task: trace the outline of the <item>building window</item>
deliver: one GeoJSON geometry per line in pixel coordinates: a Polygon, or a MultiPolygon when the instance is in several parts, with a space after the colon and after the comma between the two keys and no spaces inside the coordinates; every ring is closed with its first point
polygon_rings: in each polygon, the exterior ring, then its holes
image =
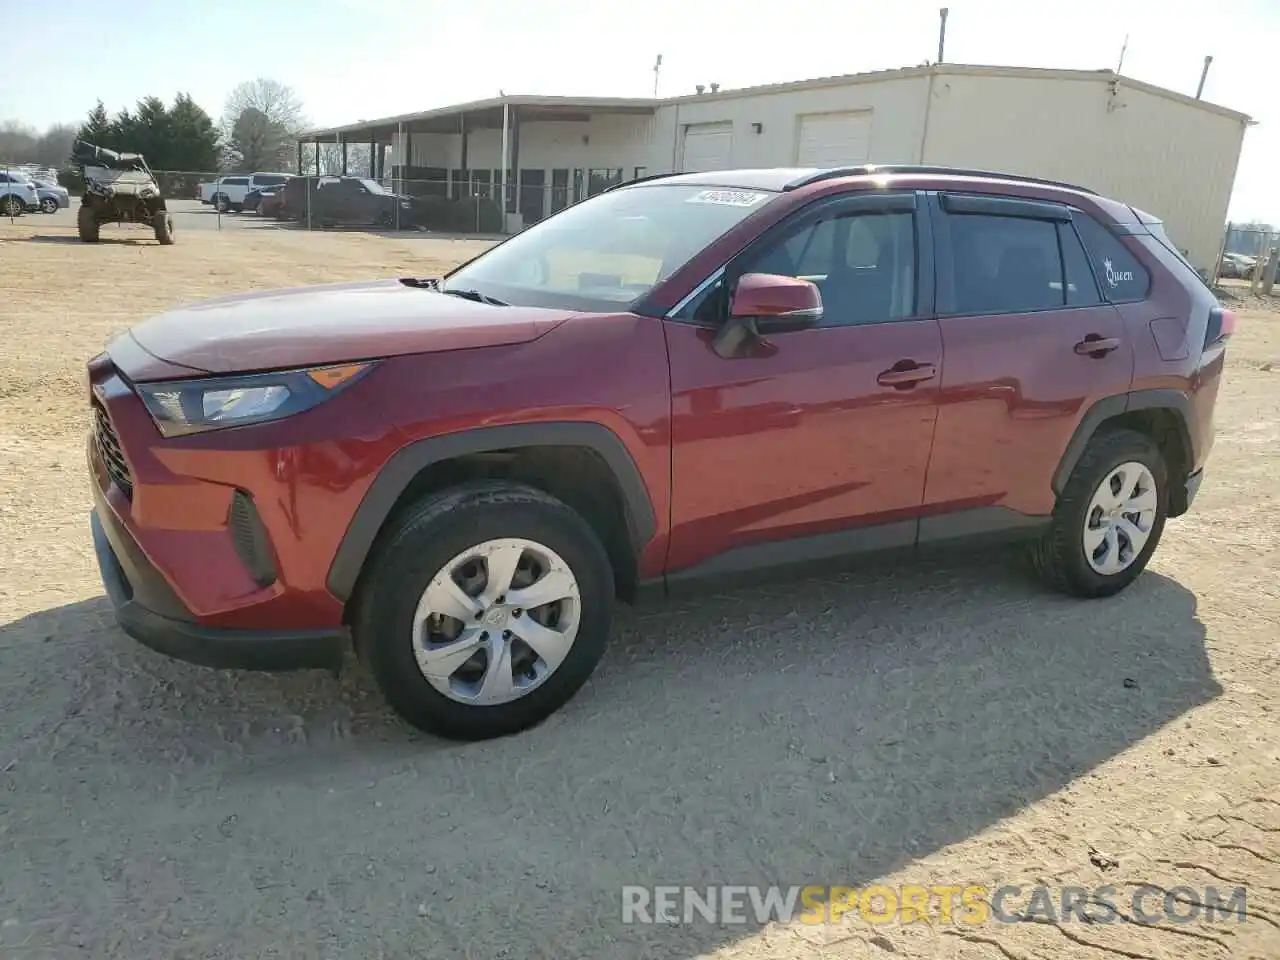
{"type": "Polygon", "coordinates": [[[647,166],[636,166],[634,169],[634,179],[640,179],[647,175],[647,166]]]}
{"type": "Polygon", "coordinates": [[[623,168],[590,168],[588,175],[588,196],[592,196],[602,192],[610,187],[621,183],[623,176],[623,168]]]}

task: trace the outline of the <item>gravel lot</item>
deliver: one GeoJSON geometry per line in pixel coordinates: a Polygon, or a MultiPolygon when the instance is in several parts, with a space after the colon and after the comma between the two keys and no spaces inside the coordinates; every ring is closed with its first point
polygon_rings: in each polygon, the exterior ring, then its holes
{"type": "Polygon", "coordinates": [[[0,957],[439,957],[1006,958],[1203,958],[1280,956],[1280,525],[1280,309],[1245,298],[1218,409],[1218,441],[1196,510],[1170,525],[1150,571],[1123,597],[1085,604],[1047,594],[1003,553],[871,564],[848,573],[621,613],[612,646],[596,676],[566,709],[524,736],[477,745],[446,744],[412,732],[391,716],[360,671],[273,676],[211,671],[162,659],[116,630],[97,577],[88,533],[83,363],[115,331],[170,305],[237,289],[410,273],[426,277],[482,248],[479,242],[255,230],[183,231],[172,249],[125,229],[95,247],[75,242],[73,227],[37,217],[0,223],[0,337],[0,909],[0,957]],[[1135,885],[1249,887],[1247,923],[871,924],[851,916],[838,926],[623,926],[619,891],[624,884],[850,884],[1114,884],[1123,899],[1135,885]]]}

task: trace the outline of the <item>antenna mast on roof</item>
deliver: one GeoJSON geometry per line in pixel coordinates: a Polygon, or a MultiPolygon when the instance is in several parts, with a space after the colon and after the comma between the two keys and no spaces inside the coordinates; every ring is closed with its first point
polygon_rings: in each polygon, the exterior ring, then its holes
{"type": "Polygon", "coordinates": [[[1129,38],[1129,34],[1126,34],[1123,42],[1115,72],[1119,75],[1121,73],[1129,38]]]}
{"type": "Polygon", "coordinates": [[[653,68],[654,79],[653,90],[653,95],[655,99],[658,97],[659,79],[660,70],[662,63],[662,54],[658,53],[653,68]]]}
{"type": "Polygon", "coordinates": [[[1201,99],[1206,80],[1210,66],[1214,59],[1212,55],[1206,55],[1204,59],[1203,69],[1200,78],[1195,97],[1197,100],[1201,99]]]}

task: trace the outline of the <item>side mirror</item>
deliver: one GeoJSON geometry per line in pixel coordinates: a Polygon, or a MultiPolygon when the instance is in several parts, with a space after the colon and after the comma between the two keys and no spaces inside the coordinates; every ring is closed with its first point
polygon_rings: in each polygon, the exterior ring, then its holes
{"type": "Polygon", "coordinates": [[[816,285],[809,281],[782,275],[750,273],[740,277],[732,293],[728,318],[711,343],[717,354],[725,358],[741,355],[745,348],[765,334],[799,330],[814,326],[823,318],[822,296],[816,285]]]}

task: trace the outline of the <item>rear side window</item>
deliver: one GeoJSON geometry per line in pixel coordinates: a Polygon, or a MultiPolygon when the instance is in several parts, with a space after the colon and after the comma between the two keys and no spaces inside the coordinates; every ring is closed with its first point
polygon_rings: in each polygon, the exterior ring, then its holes
{"type": "Polygon", "coordinates": [[[1149,272],[1115,235],[1092,217],[1076,211],[1072,217],[1083,242],[1095,275],[1099,282],[1104,297],[1111,302],[1130,302],[1144,299],[1149,291],[1151,278],[1149,272]]]}
{"type": "Polygon", "coordinates": [[[254,178],[256,183],[263,185],[276,185],[283,184],[288,178],[282,175],[261,175],[254,178]]]}
{"type": "Polygon", "coordinates": [[[1086,253],[1074,228],[1071,223],[1059,223],[1057,226],[1067,284],[1067,306],[1086,306],[1097,305],[1103,302],[1089,264],[1086,253]]]}
{"type": "Polygon", "coordinates": [[[1049,220],[965,214],[952,214],[947,217],[954,268],[954,314],[1001,314],[1031,312],[1065,306],[1063,261],[1059,251],[1057,224],[1049,220]]]}
{"type": "Polygon", "coordinates": [[[223,183],[227,185],[247,185],[249,179],[245,178],[237,178],[233,177],[224,179],[223,183]]]}

